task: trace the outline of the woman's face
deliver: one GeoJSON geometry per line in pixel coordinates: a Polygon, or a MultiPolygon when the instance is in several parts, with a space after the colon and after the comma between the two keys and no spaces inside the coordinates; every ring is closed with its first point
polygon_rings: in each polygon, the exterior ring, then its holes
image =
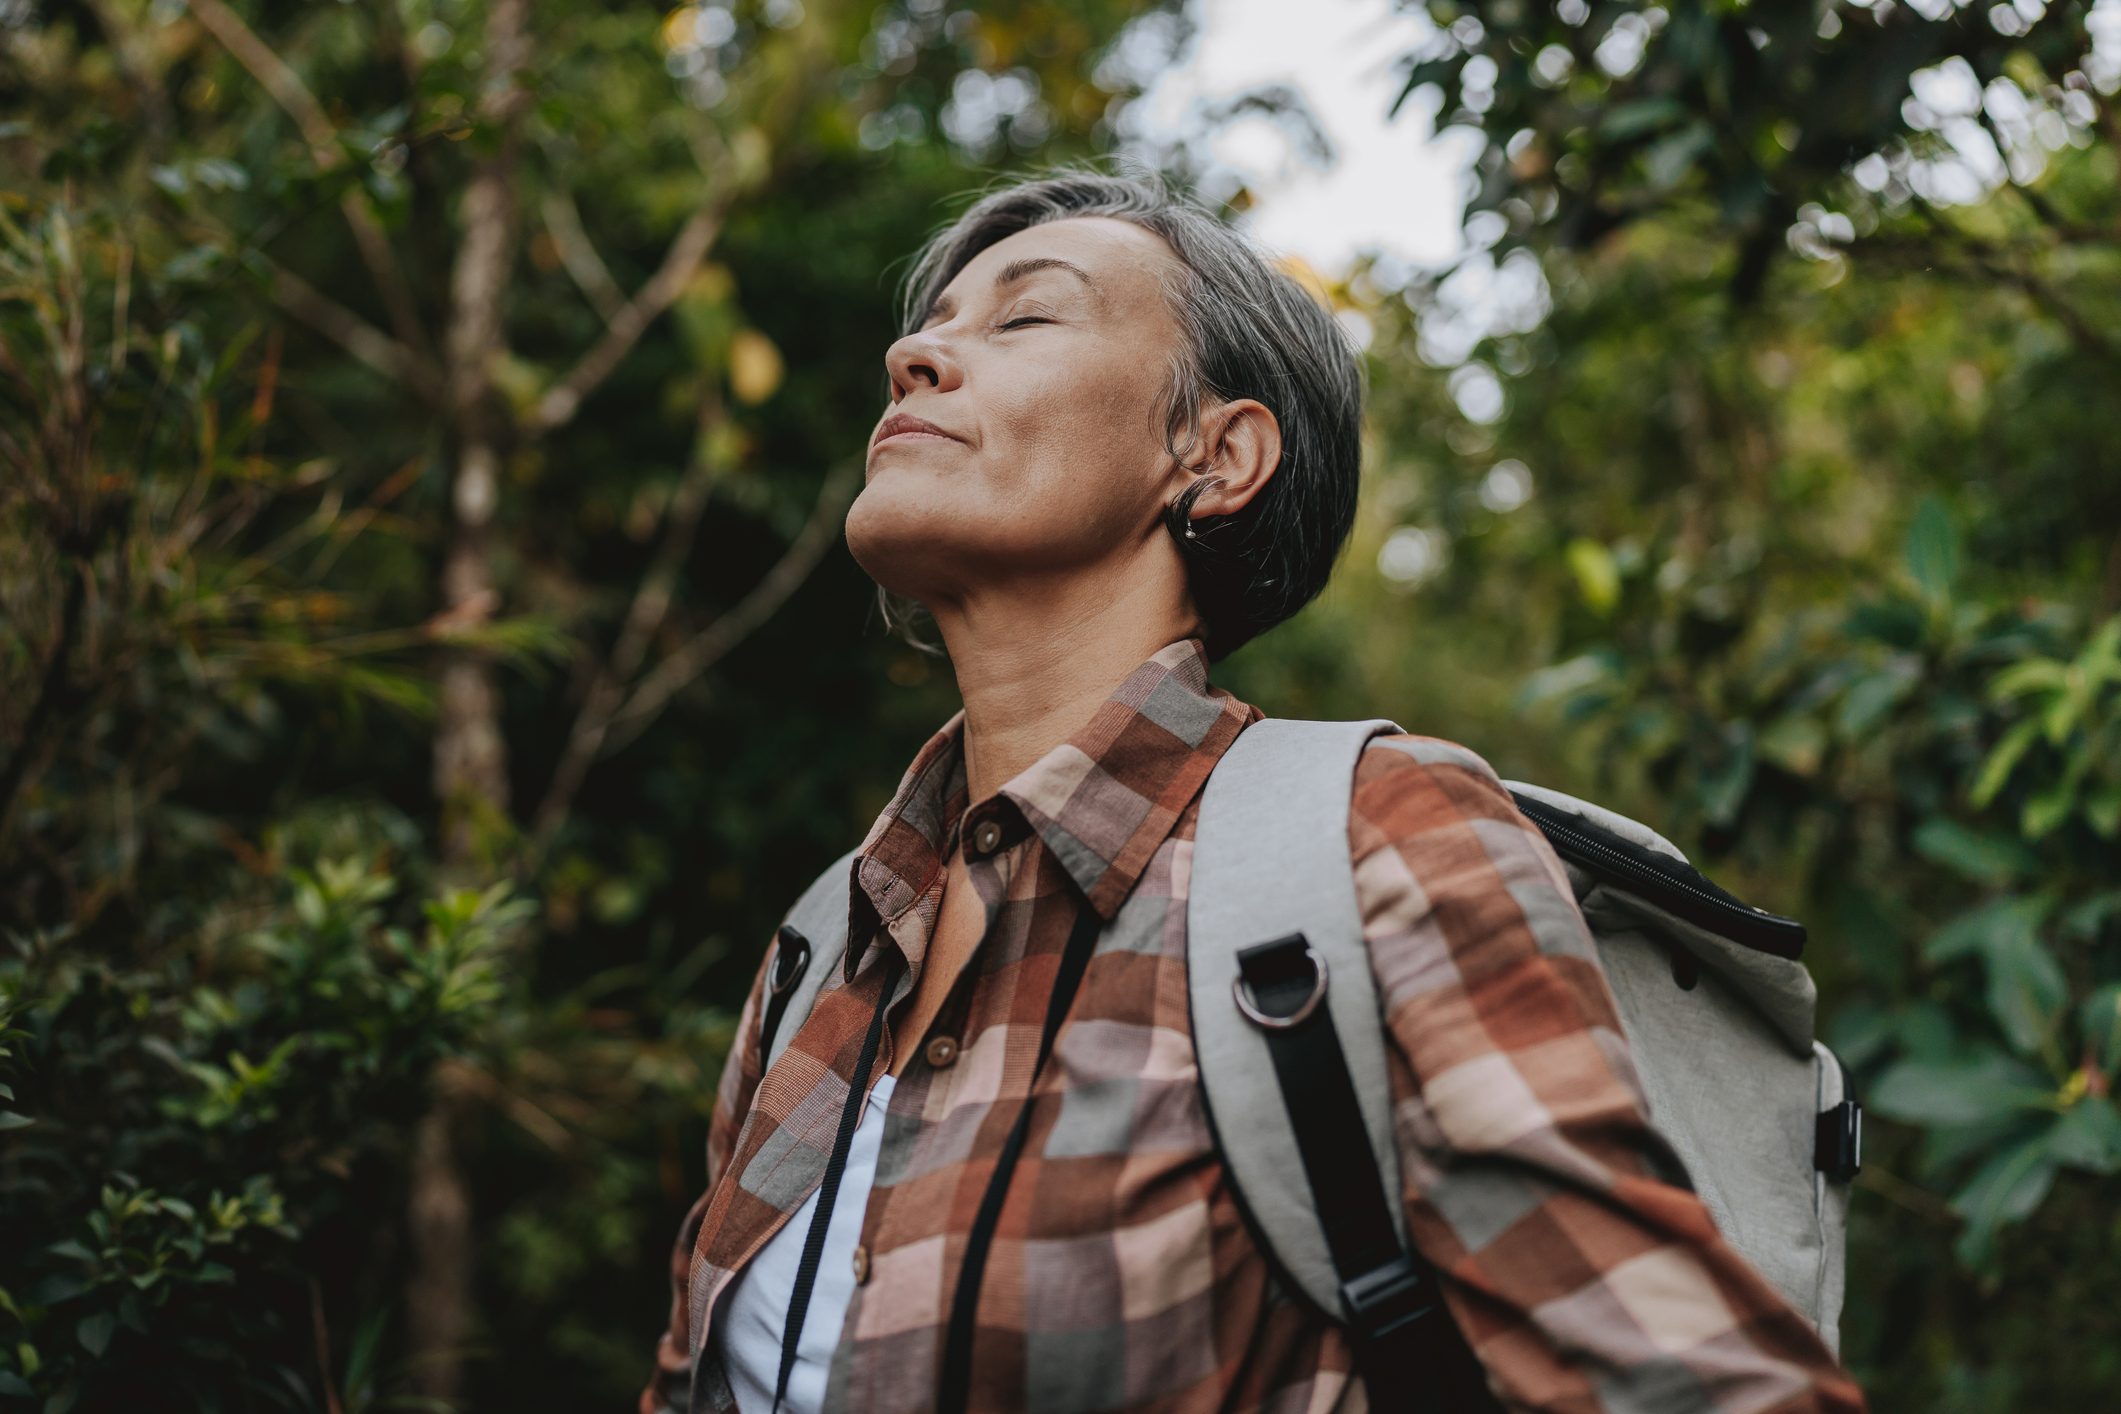
{"type": "Polygon", "coordinates": [[[1166,449],[1160,398],[1182,337],[1162,292],[1175,258],[1158,236],[1109,218],[1071,218],[1022,231],[982,251],[948,284],[919,330],[896,341],[885,355],[892,400],[871,437],[864,490],[850,512],[846,532],[855,557],[881,585],[936,608],[1006,584],[1031,585],[1147,552],[1177,556],[1160,527],[1161,510],[1191,479],[1166,449]]]}

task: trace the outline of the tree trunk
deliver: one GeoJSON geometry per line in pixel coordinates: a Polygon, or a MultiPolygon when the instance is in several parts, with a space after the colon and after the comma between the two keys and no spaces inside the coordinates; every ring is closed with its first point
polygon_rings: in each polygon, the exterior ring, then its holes
{"type": "Polygon", "coordinates": [[[406,1296],[414,1385],[421,1396],[441,1401],[455,1401],[462,1387],[462,1353],[472,1277],[471,1208],[469,1193],[454,1149],[459,1107],[453,1095],[438,1092],[431,1109],[416,1128],[407,1224],[416,1268],[406,1296]]]}
{"type": "MultiPolygon", "coordinates": [[[[499,607],[491,560],[493,523],[500,496],[501,416],[490,375],[502,347],[502,298],[512,266],[516,232],[516,121],[523,105],[514,81],[528,61],[527,0],[493,0],[487,16],[483,115],[503,128],[493,151],[478,167],[462,198],[460,242],[451,280],[451,314],[445,349],[448,404],[459,448],[451,498],[455,521],[439,584],[445,615],[457,623],[477,624],[499,607]]],[[[444,1069],[435,1076],[433,1107],[418,1127],[407,1216],[414,1263],[406,1294],[412,1366],[417,1392],[435,1400],[455,1400],[460,1390],[475,1258],[470,1197],[457,1148],[460,1105],[444,1069]]],[[[496,838],[510,835],[507,750],[500,723],[500,694],[494,657],[481,649],[453,648],[440,663],[433,782],[441,807],[444,869],[461,877],[487,872],[496,838]]]]}

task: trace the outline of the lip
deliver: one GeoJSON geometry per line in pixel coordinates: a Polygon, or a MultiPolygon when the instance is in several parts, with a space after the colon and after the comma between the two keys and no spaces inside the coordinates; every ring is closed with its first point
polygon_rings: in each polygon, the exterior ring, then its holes
{"type": "Polygon", "coordinates": [[[872,450],[889,441],[916,439],[961,442],[966,440],[926,420],[903,412],[894,414],[882,422],[871,445],[872,450]]]}

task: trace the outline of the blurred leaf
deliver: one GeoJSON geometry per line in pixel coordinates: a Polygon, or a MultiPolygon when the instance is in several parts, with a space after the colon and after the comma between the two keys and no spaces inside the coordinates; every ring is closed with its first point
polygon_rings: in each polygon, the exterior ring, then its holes
{"type": "Polygon", "coordinates": [[[1825,729],[1812,717],[1791,715],[1778,719],[1759,739],[1759,753],[1769,761],[1800,776],[1811,776],[1817,771],[1823,758],[1827,740],[1825,729]]]}
{"type": "Polygon", "coordinates": [[[1974,882],[1995,885],[2006,884],[2038,869],[2038,860],[2020,841],[1996,832],[1976,830],[1942,816],[1926,820],[1914,833],[1911,841],[1918,854],[1974,882]]]}
{"type": "Polygon", "coordinates": [[[1987,757],[1980,774],[1970,794],[1970,803],[1977,809],[1985,808],[2002,788],[2020,759],[2040,734],[2042,724],[2036,719],[2029,718],[2014,725],[1987,757]]]}
{"type": "Polygon", "coordinates": [[[2121,913],[2121,888],[2095,894],[2070,909],[2063,921],[2063,927],[2071,936],[2087,941],[2095,940],[2108,920],[2121,913]]]}
{"type": "Polygon", "coordinates": [[[1909,573],[1925,597],[1935,604],[1948,603],[1960,572],[1961,552],[1959,526],[1941,498],[1931,494],[1919,503],[1908,532],[1905,555],[1909,573]]]}
{"type": "Polygon", "coordinates": [[[2028,941],[2036,941],[2038,932],[2052,911],[2055,902],[2050,894],[2002,898],[1956,917],[1937,931],[1923,947],[1923,957],[1932,962],[1949,961],[1977,951],[1986,953],[2015,948],[2028,941]]]}
{"type": "Polygon", "coordinates": [[[765,335],[753,329],[742,329],[731,338],[727,352],[731,390],[739,402],[749,405],[763,403],[778,390],[783,380],[785,369],[780,351],[765,335]]]}
{"type": "Polygon", "coordinates": [[[1945,1063],[1903,1061],[1888,1069],[1866,1097],[1867,1104],[1889,1119],[1923,1125],[1960,1125],[1986,1122],[2018,1112],[2039,1110],[2052,1099],[2053,1089],[2039,1072],[2022,1062],[1993,1053],[1972,1061],[1945,1063]]]}
{"type": "Polygon", "coordinates": [[[1854,740],[1867,734],[1900,702],[1906,698],[1920,680],[1922,667],[1920,659],[1903,653],[1889,660],[1882,668],[1857,680],[1844,695],[1836,717],[1836,731],[1845,740],[1854,740]]]}
{"type": "Polygon", "coordinates": [[[76,1335],[81,1344],[91,1355],[100,1357],[108,1347],[117,1329],[117,1318],[114,1313],[102,1312],[82,1319],[76,1325],[76,1335]]]}
{"type": "Polygon", "coordinates": [[[2021,816],[2021,830],[2028,840],[2038,840],[2051,833],[2069,817],[2076,803],[2078,779],[2073,771],[2046,789],[2028,798],[2021,816]]]}
{"type": "Polygon", "coordinates": [[[1997,1227],[2022,1220],[2038,1206],[2052,1184],[2058,1164],[2049,1151],[2049,1135],[2043,1134],[1996,1153],[1952,1200],[1952,1208],[1967,1219],[1967,1225],[1953,1248],[1963,1264],[1979,1268],[1987,1263],[1997,1227]]]}
{"type": "Polygon", "coordinates": [[[1579,538],[1570,542],[1565,552],[1565,559],[1586,605],[1596,613],[1603,615],[1611,612],[1618,603],[1621,585],[1619,569],[1609,549],[1601,543],[1587,538],[1579,538]]]}
{"type": "Polygon", "coordinates": [[[2082,808],[2087,822],[2100,838],[2112,840],[2121,829],[2121,782],[2100,788],[2084,800],[2082,808]]]}
{"type": "Polygon", "coordinates": [[[2013,1047],[2024,1055],[2034,1055],[2047,1043],[2055,1021],[2068,1001],[2067,983],[2059,964],[2041,941],[2028,931],[1992,945],[1988,953],[1987,1006],[2013,1047]]]}
{"type": "Polygon", "coordinates": [[[1843,623],[1842,631],[1853,638],[1872,640],[1902,651],[1915,649],[1922,640],[1925,621],[1920,607],[1902,598],[1861,604],[1851,611],[1843,623]]]}
{"type": "Polygon", "coordinates": [[[2086,1041],[2098,1065],[2109,1074],[2121,1069],[2121,981],[2102,986],[2084,1001],[2080,1011],[2080,1020],[2086,1041]]]}
{"type": "Polygon", "coordinates": [[[1754,782],[1754,752],[1752,735],[1742,722],[1725,732],[1725,749],[1722,760],[1705,769],[1699,787],[1701,808],[1709,820],[1720,825],[1731,823],[1742,808],[1754,782]]]}
{"type": "Polygon", "coordinates": [[[2088,1096],[2068,1111],[2049,1136],[2049,1152],[2058,1163],[2099,1174],[2110,1174],[2121,1170],[2121,1117],[2110,1100],[2088,1096]]]}

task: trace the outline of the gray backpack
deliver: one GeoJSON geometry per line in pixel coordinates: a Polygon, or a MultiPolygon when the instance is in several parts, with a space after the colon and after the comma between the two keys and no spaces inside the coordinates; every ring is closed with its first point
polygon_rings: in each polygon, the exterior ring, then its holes
{"type": "MultiPolygon", "coordinates": [[[[1216,1141],[1251,1225],[1290,1288],[1349,1330],[1374,1404],[1385,1409],[1492,1409],[1485,1382],[1442,1308],[1435,1276],[1408,1242],[1392,1125],[1383,1025],[1356,902],[1346,828],[1356,763],[1371,737],[1401,731],[1393,723],[1265,720],[1242,732],[1205,787],[1192,864],[1188,967],[1194,1049],[1216,1141]]],[[[1802,925],[1746,907],[1694,871],[1678,849],[1642,825],[1554,791],[1507,782],[1518,805],[1560,855],[1616,999],[1655,1124],[1726,1238],[1836,1347],[1843,1292],[1847,1187],[1859,1164],[1860,1118],[1842,1066],[1812,1035],[1816,989],[1801,962],[1802,925]]],[[[850,854],[826,870],[790,912],[769,973],[762,1060],[777,1058],[844,951],[850,854]]],[[[1417,756],[1474,763],[1471,754],[1443,743],[1420,743],[1417,756]]]]}

